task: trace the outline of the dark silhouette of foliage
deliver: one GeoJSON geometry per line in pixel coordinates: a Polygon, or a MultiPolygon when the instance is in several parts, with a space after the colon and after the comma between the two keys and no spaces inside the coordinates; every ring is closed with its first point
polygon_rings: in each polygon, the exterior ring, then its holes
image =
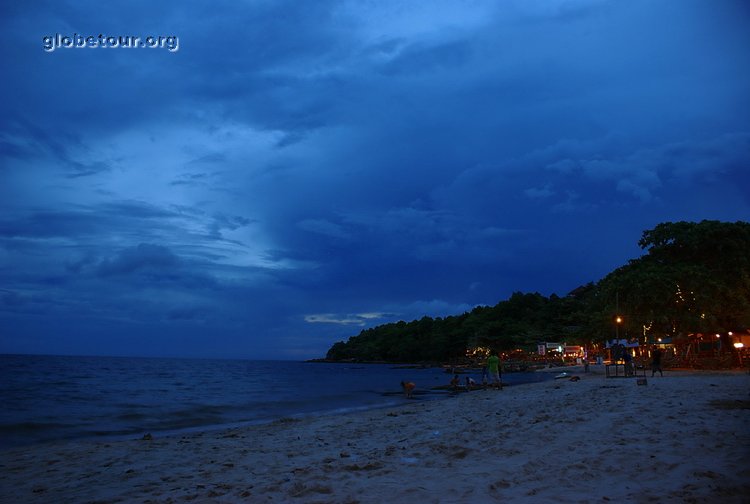
{"type": "Polygon", "coordinates": [[[715,221],[664,223],[644,232],[639,244],[647,253],[614,271],[598,282],[580,286],[563,297],[517,292],[494,306],[481,306],[461,315],[434,319],[427,317],[410,322],[401,321],[364,330],[347,341],[335,343],[327,353],[327,359],[404,362],[447,362],[461,360],[470,348],[485,347],[503,351],[519,348],[532,350],[538,342],[564,340],[571,344],[581,344],[609,339],[614,336],[615,316],[623,316],[620,337],[637,337],[645,333],[671,335],[693,332],[746,330],[750,325],[750,224],[745,222],[725,223],[715,221]]]}
{"type": "Polygon", "coordinates": [[[648,253],[611,273],[598,283],[600,303],[596,309],[614,316],[618,299],[626,331],[635,335],[643,333],[644,325],[648,331],[660,334],[674,334],[733,331],[750,327],[750,224],[745,222],[725,223],[714,221],[703,221],[699,223],[681,222],[660,224],[652,230],[644,232],[639,244],[648,253]]]}

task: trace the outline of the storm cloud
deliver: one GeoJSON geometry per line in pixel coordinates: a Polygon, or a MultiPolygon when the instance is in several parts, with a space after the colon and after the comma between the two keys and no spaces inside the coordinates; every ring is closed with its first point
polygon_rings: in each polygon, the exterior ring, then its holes
{"type": "Polygon", "coordinates": [[[275,2],[153,3],[39,2],[0,7],[5,43],[0,48],[5,70],[0,93],[0,352],[307,358],[321,356],[332,343],[383,322],[458,314],[480,304],[493,304],[517,291],[565,294],[638,256],[641,232],[667,220],[747,220],[750,210],[750,10],[745,1],[546,0],[465,2],[275,2]],[[45,52],[42,38],[56,34],[178,36],[180,49],[61,48],[45,52]]]}

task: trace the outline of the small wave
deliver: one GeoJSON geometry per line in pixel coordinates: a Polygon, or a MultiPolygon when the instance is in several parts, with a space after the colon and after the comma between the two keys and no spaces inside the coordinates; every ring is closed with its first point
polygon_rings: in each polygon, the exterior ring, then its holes
{"type": "Polygon", "coordinates": [[[0,448],[8,448],[29,445],[67,438],[71,433],[75,431],[74,426],[67,424],[56,422],[46,422],[30,421],[28,422],[9,423],[0,425],[0,448]]]}
{"type": "Polygon", "coordinates": [[[11,435],[15,435],[32,434],[47,431],[54,431],[58,429],[71,427],[70,425],[54,422],[35,422],[23,422],[0,425],[0,433],[11,435]]]}
{"type": "Polygon", "coordinates": [[[116,417],[117,420],[128,421],[130,422],[143,420],[143,419],[147,418],[147,415],[140,413],[131,412],[127,412],[121,414],[116,417]]]}

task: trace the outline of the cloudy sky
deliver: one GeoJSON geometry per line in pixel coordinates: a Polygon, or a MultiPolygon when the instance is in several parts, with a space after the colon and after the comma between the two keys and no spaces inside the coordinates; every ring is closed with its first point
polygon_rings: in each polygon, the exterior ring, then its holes
{"type": "Polygon", "coordinates": [[[55,0],[1,4],[0,103],[0,352],[108,355],[185,356],[299,359],[323,356],[332,343],[384,322],[455,314],[507,298],[513,291],[565,294],[638,256],[641,232],[665,221],[712,219],[730,221],[750,219],[750,6],[742,0],[675,0],[337,1],[95,2],[55,0]],[[177,48],[44,48],[45,36],[177,36],[177,48]]]}

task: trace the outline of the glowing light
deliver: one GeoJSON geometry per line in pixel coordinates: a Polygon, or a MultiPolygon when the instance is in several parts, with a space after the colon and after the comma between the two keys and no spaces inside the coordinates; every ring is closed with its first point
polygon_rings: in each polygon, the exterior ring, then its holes
{"type": "Polygon", "coordinates": [[[465,353],[467,357],[484,358],[488,357],[491,353],[491,348],[479,346],[474,348],[467,348],[465,353]]]}
{"type": "Polygon", "coordinates": [[[622,317],[618,316],[616,317],[616,321],[618,324],[622,323],[622,317]]]}
{"type": "Polygon", "coordinates": [[[662,338],[658,338],[658,342],[662,343],[660,342],[662,342],[662,338]]]}
{"type": "Polygon", "coordinates": [[[740,349],[744,347],[744,344],[741,342],[737,342],[733,344],[733,346],[738,349],[740,349]]]}
{"type": "Polygon", "coordinates": [[[718,338],[720,338],[720,334],[717,333],[716,336],[718,338]]]}

